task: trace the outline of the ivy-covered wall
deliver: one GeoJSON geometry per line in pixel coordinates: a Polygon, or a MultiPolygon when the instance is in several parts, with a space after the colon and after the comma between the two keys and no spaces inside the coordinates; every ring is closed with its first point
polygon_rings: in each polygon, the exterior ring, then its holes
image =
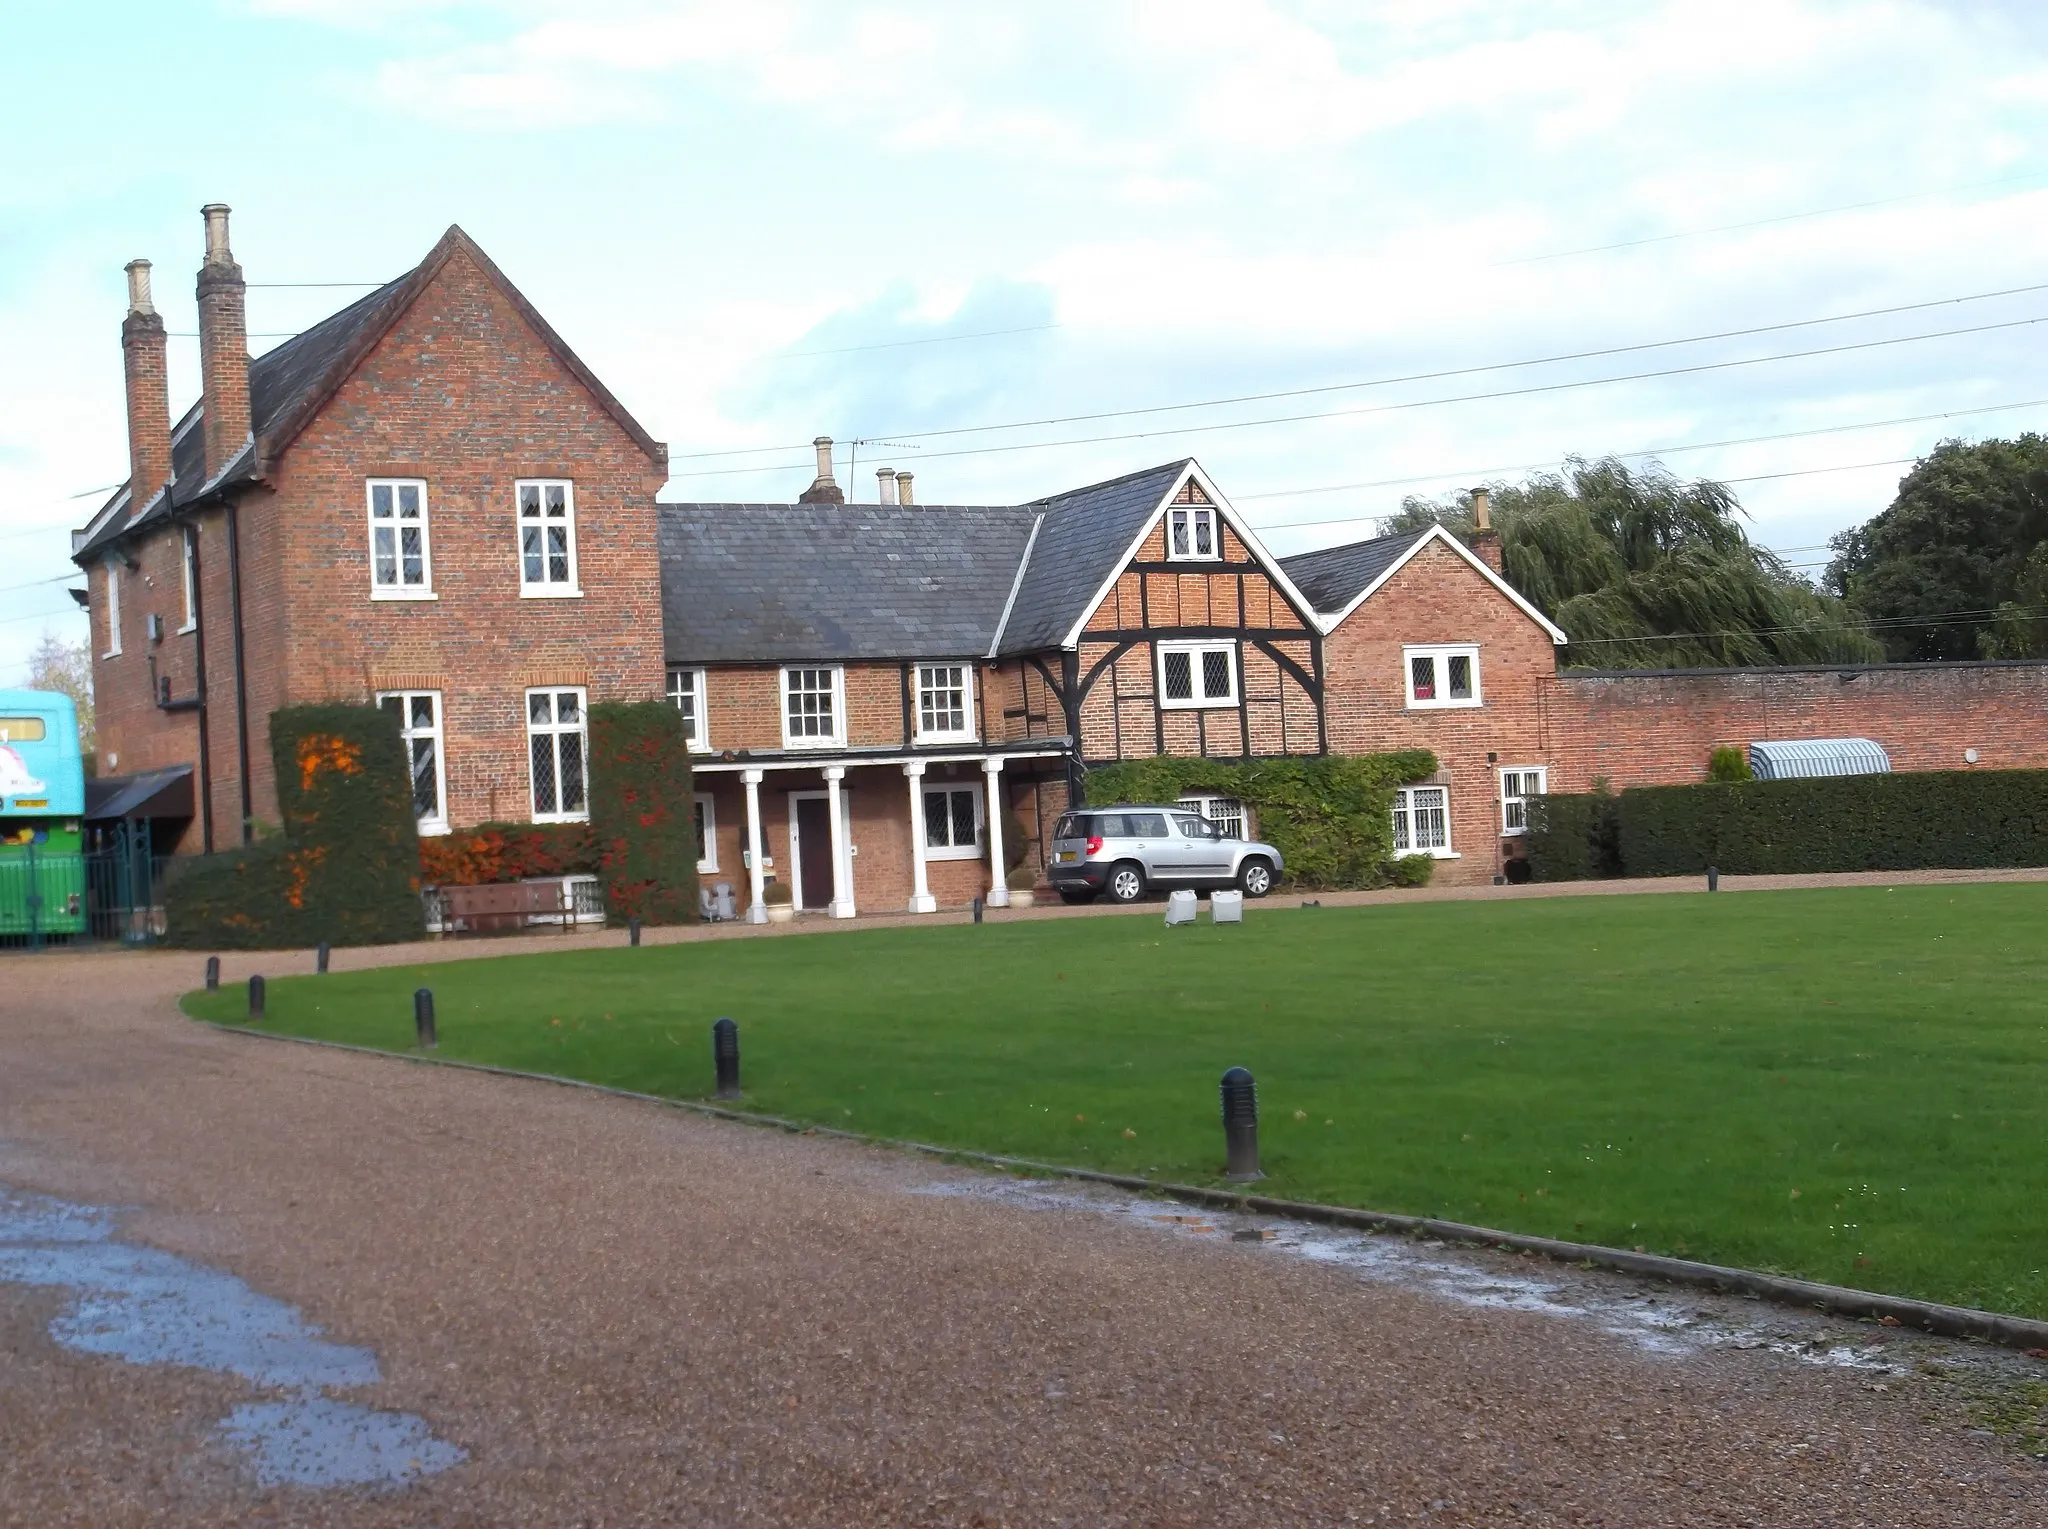
{"type": "Polygon", "coordinates": [[[411,798],[409,767],[396,716],[373,706],[328,703],[281,708],[269,720],[282,826],[281,837],[182,867],[166,889],[166,940],[178,946],[211,948],[277,948],[398,942],[423,936],[419,844],[411,798]]]}
{"type": "Polygon", "coordinates": [[[1090,770],[1084,784],[1090,806],[1129,802],[1174,802],[1189,792],[1205,791],[1237,797],[1255,808],[1258,836],[1281,851],[1289,883],[1310,888],[1367,888],[1424,881],[1432,864],[1424,857],[1392,857],[1392,806],[1394,790],[1435,774],[1439,762],[1426,750],[1374,754],[1229,762],[1171,757],[1127,761],[1090,770]]]}
{"type": "Polygon", "coordinates": [[[699,917],[691,763],[681,713],[666,700],[596,703],[589,708],[590,782],[590,823],[610,919],[636,918],[649,925],[691,922],[699,917]]]}

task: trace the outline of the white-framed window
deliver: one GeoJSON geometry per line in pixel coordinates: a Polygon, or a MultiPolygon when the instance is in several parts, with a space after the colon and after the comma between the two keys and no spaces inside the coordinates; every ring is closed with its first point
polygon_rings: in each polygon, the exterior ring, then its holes
{"type": "Polygon", "coordinates": [[[1170,560],[1214,560],[1221,556],[1218,539],[1215,507],[1177,504],[1170,507],[1167,514],[1167,555],[1170,560]]]}
{"type": "Polygon", "coordinates": [[[1243,800],[1233,797],[1189,794],[1179,798],[1180,804],[1197,810],[1206,820],[1219,826],[1224,837],[1234,839],[1248,838],[1248,818],[1243,800]]]}
{"type": "Polygon", "coordinates": [[[546,687],[526,691],[532,822],[582,821],[588,818],[586,766],[586,696],[582,687],[546,687]]]}
{"type": "Polygon", "coordinates": [[[372,599],[432,598],[430,535],[428,516],[427,487],[423,480],[411,479],[366,479],[366,490],[372,599]]]}
{"type": "Polygon", "coordinates": [[[1396,855],[1424,854],[1439,858],[1453,858],[1450,840],[1448,786],[1413,786],[1396,791],[1393,806],[1393,847],[1396,855]]]}
{"type": "Polygon", "coordinates": [[[973,859],[979,857],[982,821],[982,793],[979,785],[940,783],[926,784],[923,791],[926,855],[930,860],[973,859]]]}
{"type": "Polygon", "coordinates": [[[667,675],[667,698],[681,712],[688,748],[693,752],[706,752],[709,748],[705,711],[707,688],[706,670],[700,668],[669,668],[667,675]]]}
{"type": "Polygon", "coordinates": [[[694,798],[694,820],[697,848],[697,870],[701,875],[718,872],[715,802],[710,793],[695,793],[694,798]]]}
{"type": "Polygon", "coordinates": [[[574,597],[582,595],[578,581],[573,482],[566,480],[519,480],[515,481],[520,553],[520,594],[525,597],[574,597]]]}
{"type": "Polygon", "coordinates": [[[196,549],[197,530],[195,526],[191,531],[181,537],[181,571],[184,602],[184,621],[178,630],[181,635],[195,631],[197,626],[196,549]]]}
{"type": "Polygon", "coordinates": [[[1502,831],[1504,835],[1518,835],[1526,832],[1528,826],[1527,807],[1530,798],[1544,795],[1547,790],[1547,766],[1525,766],[1501,770],[1500,775],[1500,790],[1502,814],[1502,831]]]}
{"type": "Polygon", "coordinates": [[[915,667],[914,678],[916,713],[915,735],[919,742],[972,741],[976,734],[973,712],[973,666],[968,664],[920,664],[915,667]]]}
{"type": "Polygon", "coordinates": [[[783,706],[783,741],[785,747],[837,746],[845,744],[844,670],[837,666],[789,666],[780,671],[783,706]]]}
{"type": "Polygon", "coordinates": [[[105,648],[101,657],[110,658],[122,655],[120,597],[120,580],[121,564],[117,555],[110,555],[103,562],[107,628],[105,648]]]}
{"type": "Polygon", "coordinates": [[[1238,700],[1237,647],[1233,641],[1214,642],[1163,642],[1158,645],[1160,706],[1169,709],[1209,708],[1235,706],[1238,700]]]}
{"type": "Polygon", "coordinates": [[[426,691],[378,692],[377,705],[398,717],[409,764],[413,805],[420,833],[426,834],[446,833],[449,827],[446,812],[441,698],[438,692],[426,691]]]}
{"type": "Polygon", "coordinates": [[[1478,646],[1472,645],[1420,646],[1407,644],[1403,649],[1404,681],[1409,709],[1475,707],[1482,704],[1478,646]]]}

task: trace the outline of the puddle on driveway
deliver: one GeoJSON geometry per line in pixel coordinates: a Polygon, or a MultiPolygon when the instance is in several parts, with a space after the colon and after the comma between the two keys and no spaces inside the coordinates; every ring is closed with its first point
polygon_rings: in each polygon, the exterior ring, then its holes
{"type": "Polygon", "coordinates": [[[1619,1275],[1588,1273],[1530,1259],[1528,1271],[1505,1268],[1505,1256],[1394,1235],[1365,1233],[1222,1211],[1191,1212],[1182,1206],[1094,1185],[991,1177],[920,1184],[911,1193],[998,1201],[1028,1210],[1082,1212],[1123,1218],[1166,1235],[1244,1244],[1269,1254],[1342,1268],[1368,1281],[1422,1291],[1463,1306],[1531,1313],[1582,1322],[1652,1353],[1676,1356],[1711,1348],[1762,1350],[1810,1363],[1887,1375],[1904,1375],[1909,1367],[1897,1338],[1865,1335],[1852,1323],[1765,1306],[1763,1320],[1745,1319],[1740,1310],[1749,1304],[1707,1292],[1648,1290],[1619,1275]]]}
{"type": "Polygon", "coordinates": [[[373,1385],[382,1378],[372,1351],[330,1341],[290,1305],[259,1293],[232,1275],[143,1245],[120,1241],[111,1211],[0,1188],[0,1281],[62,1289],[70,1299],[49,1326],[53,1340],[75,1350],[137,1364],[186,1366],[231,1373],[272,1395],[237,1408],[217,1429],[221,1442],[245,1454],[260,1484],[323,1487],[397,1485],[460,1463],[464,1451],[433,1436],[422,1418],[331,1398],[325,1391],[373,1385]]]}

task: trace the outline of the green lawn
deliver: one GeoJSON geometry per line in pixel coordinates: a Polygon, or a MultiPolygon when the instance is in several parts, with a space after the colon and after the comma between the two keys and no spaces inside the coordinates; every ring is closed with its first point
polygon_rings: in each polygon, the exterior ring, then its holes
{"type": "MultiPolygon", "coordinates": [[[[740,1022],[748,1107],[864,1132],[1206,1183],[1222,1168],[1216,1079],[1232,1063],[1258,1075],[1269,1192],[1659,1251],[2048,1318],[2048,884],[1389,905],[1354,909],[1261,908],[1244,927],[1164,929],[1158,916],[908,928],[477,960],[271,982],[270,1028],[396,1050],[411,1045],[411,990],[435,989],[442,1054],[690,1098],[711,1091],[710,1021],[728,1013],[740,1022]]],[[[240,1023],[246,999],[239,989],[186,998],[194,1016],[240,1023]]]]}

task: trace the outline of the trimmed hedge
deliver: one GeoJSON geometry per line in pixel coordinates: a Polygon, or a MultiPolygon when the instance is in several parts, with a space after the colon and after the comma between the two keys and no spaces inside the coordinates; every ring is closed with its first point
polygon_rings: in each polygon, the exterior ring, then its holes
{"type": "Polygon", "coordinates": [[[423,937],[424,925],[419,890],[420,851],[411,797],[410,769],[396,716],[375,706],[324,703],[279,709],[270,718],[271,747],[283,829],[282,838],[197,862],[171,880],[166,889],[166,943],[187,947],[264,948],[390,943],[423,937]]]}
{"type": "Polygon", "coordinates": [[[1434,754],[1417,750],[1368,755],[1256,760],[1239,763],[1171,757],[1126,761],[1090,770],[1085,779],[1085,797],[1091,806],[1128,802],[1174,802],[1189,791],[1211,791],[1241,799],[1257,811],[1259,836],[1281,852],[1289,881],[1310,888],[1351,889],[1415,884],[1416,871],[1392,855],[1392,799],[1395,789],[1433,775],[1439,766],[1434,754]]]}
{"type": "Polygon", "coordinates": [[[480,885],[509,882],[527,878],[598,873],[601,864],[597,841],[588,823],[535,824],[529,823],[487,823],[473,828],[420,839],[422,878],[427,886],[480,885]]]}
{"type": "Polygon", "coordinates": [[[1628,789],[1617,797],[1555,796],[1533,803],[1527,850],[1537,880],[1558,880],[1617,875],[1644,877],[1702,874],[1710,865],[1730,874],[1795,874],[1875,870],[1964,869],[2048,865],[2048,771],[1972,771],[1899,773],[1628,789]]]}
{"type": "Polygon", "coordinates": [[[598,703],[589,707],[590,817],[609,918],[637,918],[648,925],[693,922],[699,917],[696,839],[691,765],[681,712],[666,700],[598,703]]]}

